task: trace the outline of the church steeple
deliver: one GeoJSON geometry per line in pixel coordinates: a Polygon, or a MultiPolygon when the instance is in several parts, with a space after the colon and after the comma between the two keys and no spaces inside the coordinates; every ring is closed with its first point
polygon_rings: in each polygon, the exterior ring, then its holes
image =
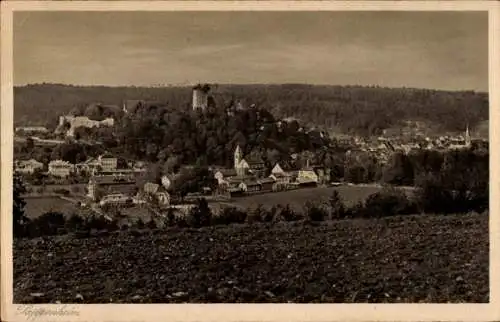
{"type": "Polygon", "coordinates": [[[468,125],[468,123],[466,127],[465,138],[465,144],[468,148],[471,144],[471,139],[468,125]]]}
{"type": "Polygon", "coordinates": [[[234,168],[236,169],[238,168],[240,163],[242,159],[242,151],[239,145],[237,145],[235,150],[234,153],[234,168]]]}

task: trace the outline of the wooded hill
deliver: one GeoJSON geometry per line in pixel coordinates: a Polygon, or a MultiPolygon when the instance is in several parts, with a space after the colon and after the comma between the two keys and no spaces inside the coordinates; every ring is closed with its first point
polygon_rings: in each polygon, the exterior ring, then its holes
{"type": "MultiPolygon", "coordinates": [[[[255,103],[258,107],[266,109],[279,118],[294,117],[300,120],[302,124],[340,132],[364,135],[377,135],[384,129],[401,125],[405,120],[422,121],[436,132],[446,132],[463,131],[467,123],[472,129],[488,120],[489,109],[488,94],[469,91],[456,92],[406,88],[394,88],[290,84],[282,85],[220,85],[212,86],[212,92],[218,108],[227,108],[233,101],[240,101],[245,108],[255,103]]],[[[124,100],[142,100],[162,102],[175,109],[190,110],[192,96],[190,87],[116,87],[94,86],[76,86],[56,84],[36,84],[14,88],[15,125],[41,125],[54,122],[57,116],[68,113],[74,108],[97,102],[106,104],[122,106],[124,100]]]]}

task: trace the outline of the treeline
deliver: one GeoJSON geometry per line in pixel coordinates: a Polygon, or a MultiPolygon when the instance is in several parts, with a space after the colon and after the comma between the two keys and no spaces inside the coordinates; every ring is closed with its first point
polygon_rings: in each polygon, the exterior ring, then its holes
{"type": "MultiPolygon", "coordinates": [[[[212,86],[215,103],[219,106],[225,106],[232,100],[239,100],[245,108],[253,104],[270,112],[280,118],[293,117],[300,119],[304,124],[339,130],[343,132],[362,135],[378,135],[384,129],[400,125],[405,120],[416,120],[423,121],[439,131],[462,131],[467,122],[472,129],[482,121],[488,120],[488,94],[469,91],[453,92],[421,89],[348,86],[328,86],[293,84],[283,85],[226,85],[212,86]]],[[[14,88],[15,122],[25,124],[44,124],[52,122],[60,115],[94,102],[121,106],[124,100],[142,100],[162,102],[171,108],[182,111],[190,111],[191,97],[191,87],[181,87],[150,88],[142,87],[88,87],[51,84],[37,84],[14,88]]]]}
{"type": "Polygon", "coordinates": [[[305,224],[314,224],[327,220],[350,219],[358,218],[362,219],[421,214],[443,214],[477,212],[482,213],[488,213],[487,201],[481,200],[482,204],[477,203],[473,205],[468,197],[457,194],[453,200],[445,196],[448,190],[436,195],[435,190],[429,189],[424,185],[416,195],[410,196],[403,191],[393,188],[387,188],[371,195],[364,202],[360,202],[352,206],[347,206],[341,198],[338,191],[334,191],[326,202],[316,204],[308,202],[304,206],[302,211],[296,211],[288,205],[276,205],[269,209],[259,206],[244,211],[236,208],[224,208],[220,213],[214,214],[205,199],[200,198],[195,205],[186,216],[176,216],[172,208],[165,210],[162,218],[151,219],[147,222],[137,218],[134,222],[120,225],[116,218],[111,220],[107,219],[102,216],[94,216],[84,217],[74,214],[67,218],[62,213],[50,212],[29,221],[22,212],[22,204],[15,203],[14,212],[14,236],[20,238],[31,238],[72,233],[80,237],[87,237],[105,234],[118,230],[136,233],[140,230],[162,229],[167,227],[190,228],[196,228],[219,225],[291,222],[301,222],[305,224]]]}

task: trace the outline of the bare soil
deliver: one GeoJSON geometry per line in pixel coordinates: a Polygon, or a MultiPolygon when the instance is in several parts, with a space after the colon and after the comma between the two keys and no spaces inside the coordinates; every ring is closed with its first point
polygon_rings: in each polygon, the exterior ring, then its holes
{"type": "Polygon", "coordinates": [[[156,303],[273,302],[386,302],[390,303],[419,302],[489,302],[489,240],[487,215],[471,214],[467,215],[423,215],[367,220],[344,220],[312,225],[300,223],[287,223],[225,226],[196,229],[177,229],[118,232],[87,238],[78,238],[72,235],[14,241],[14,303],[156,303]]]}

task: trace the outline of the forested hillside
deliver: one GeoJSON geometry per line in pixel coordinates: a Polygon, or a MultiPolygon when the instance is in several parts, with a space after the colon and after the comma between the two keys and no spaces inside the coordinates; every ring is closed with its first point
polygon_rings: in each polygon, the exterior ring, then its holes
{"type": "MultiPolygon", "coordinates": [[[[284,85],[226,85],[212,86],[213,94],[218,107],[227,107],[232,100],[240,100],[243,106],[254,104],[271,112],[277,117],[293,117],[310,126],[318,126],[324,129],[364,135],[376,135],[386,128],[398,126],[405,120],[422,121],[437,131],[463,131],[466,123],[473,129],[488,119],[488,94],[469,91],[453,92],[419,89],[348,86],[286,84],[284,85]]],[[[138,99],[163,102],[171,108],[188,110],[191,102],[191,87],[181,87],[150,88],[142,87],[109,87],[99,86],[89,87],[48,84],[38,84],[14,88],[15,114],[15,124],[45,124],[53,121],[59,115],[67,113],[76,107],[96,102],[121,106],[124,100],[138,99]]]]}

